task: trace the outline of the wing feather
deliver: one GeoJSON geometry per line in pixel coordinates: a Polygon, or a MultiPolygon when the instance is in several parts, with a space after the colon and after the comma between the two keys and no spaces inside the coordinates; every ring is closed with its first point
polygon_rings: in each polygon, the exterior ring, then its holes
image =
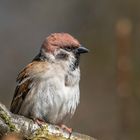
{"type": "Polygon", "coordinates": [[[19,111],[23,101],[24,101],[24,100],[30,89],[29,87],[30,87],[31,80],[27,77],[24,79],[24,77],[26,75],[23,75],[20,80],[15,90],[14,96],[11,104],[11,109],[10,107],[11,112],[15,113],[19,113],[17,112],[19,111]],[[27,80],[25,80],[25,79],[29,79],[27,80]],[[23,83],[23,79],[24,81],[23,83]]]}
{"type": "Polygon", "coordinates": [[[12,101],[11,106],[10,108],[11,112],[15,113],[19,114],[18,113],[23,102],[29,92],[31,88],[30,85],[32,84],[33,78],[33,77],[37,76],[37,75],[45,70],[47,65],[46,64],[45,62],[41,62],[33,61],[33,62],[26,66],[19,74],[17,78],[17,86],[15,90],[14,96],[12,101]]]}

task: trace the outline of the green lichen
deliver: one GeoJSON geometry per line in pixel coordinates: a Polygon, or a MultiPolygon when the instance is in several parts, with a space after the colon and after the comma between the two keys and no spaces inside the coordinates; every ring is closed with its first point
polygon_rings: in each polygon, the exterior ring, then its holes
{"type": "Polygon", "coordinates": [[[7,124],[10,130],[10,132],[17,132],[17,130],[15,126],[11,121],[11,117],[4,111],[1,109],[0,110],[0,115],[3,120],[5,123],[6,124],[7,124]]]}
{"type": "Polygon", "coordinates": [[[59,135],[51,134],[48,130],[48,125],[46,125],[40,128],[35,132],[33,136],[30,137],[30,140],[69,140],[62,135],[60,133],[59,135]]]}

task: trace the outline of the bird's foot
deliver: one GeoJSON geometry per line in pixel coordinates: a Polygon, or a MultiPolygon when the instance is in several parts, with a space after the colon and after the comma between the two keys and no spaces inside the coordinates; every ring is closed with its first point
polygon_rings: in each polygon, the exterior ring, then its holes
{"type": "Polygon", "coordinates": [[[61,124],[60,127],[64,130],[68,132],[70,135],[72,132],[72,128],[70,128],[65,125],[61,124]]]}
{"type": "Polygon", "coordinates": [[[45,124],[45,121],[41,119],[38,118],[34,120],[36,124],[37,123],[40,127],[41,126],[45,124]]]}

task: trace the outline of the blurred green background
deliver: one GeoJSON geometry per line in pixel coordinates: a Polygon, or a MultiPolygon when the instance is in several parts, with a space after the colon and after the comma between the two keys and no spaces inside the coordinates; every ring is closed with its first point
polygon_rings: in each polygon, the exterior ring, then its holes
{"type": "Polygon", "coordinates": [[[81,61],[81,81],[80,85],[81,93],[81,102],[72,120],[67,125],[71,127],[76,131],[87,134],[101,140],[140,140],[140,59],[140,1],[138,0],[72,0],[68,1],[64,0],[30,0],[26,1],[12,0],[1,0],[0,3],[0,78],[0,101],[9,107],[14,91],[16,84],[16,77],[20,70],[31,61],[33,57],[37,54],[44,39],[47,36],[51,33],[58,32],[68,32],[78,39],[84,46],[90,49],[90,53],[82,56],[81,61]]]}

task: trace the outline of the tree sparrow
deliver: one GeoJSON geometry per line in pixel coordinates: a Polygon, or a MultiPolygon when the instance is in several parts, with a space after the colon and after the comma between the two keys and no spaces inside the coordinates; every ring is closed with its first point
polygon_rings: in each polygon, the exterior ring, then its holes
{"type": "Polygon", "coordinates": [[[61,125],[72,117],[74,113],[79,102],[80,93],[79,90],[80,71],[79,66],[79,59],[81,53],[87,53],[89,49],[82,47],[78,41],[73,37],[67,33],[54,33],[45,39],[41,47],[39,54],[34,58],[32,62],[25,67],[19,74],[17,78],[17,85],[10,109],[13,113],[22,115],[32,119],[47,122],[52,124],[61,125]]]}

